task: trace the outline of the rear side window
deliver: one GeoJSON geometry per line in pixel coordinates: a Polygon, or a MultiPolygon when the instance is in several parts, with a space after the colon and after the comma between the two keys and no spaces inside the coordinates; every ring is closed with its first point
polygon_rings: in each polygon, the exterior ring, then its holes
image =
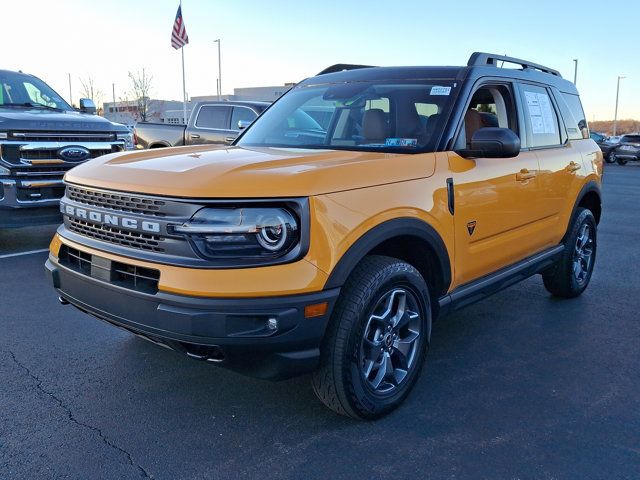
{"type": "Polygon", "coordinates": [[[625,135],[621,138],[620,142],[623,143],[640,143],[640,135],[625,135]]]}
{"type": "Polygon", "coordinates": [[[228,129],[228,124],[230,107],[224,106],[203,106],[199,111],[196,121],[195,126],[199,128],[222,129],[228,129]]]}
{"type": "Polygon", "coordinates": [[[525,112],[525,123],[530,139],[529,143],[531,147],[544,147],[557,146],[561,144],[558,118],[548,90],[537,86],[521,84],[522,100],[525,112]]]}
{"type": "Polygon", "coordinates": [[[562,113],[566,126],[569,139],[584,139],[589,138],[589,133],[588,126],[579,96],[566,93],[561,93],[561,97],[568,109],[566,112],[562,107],[562,113]]]}

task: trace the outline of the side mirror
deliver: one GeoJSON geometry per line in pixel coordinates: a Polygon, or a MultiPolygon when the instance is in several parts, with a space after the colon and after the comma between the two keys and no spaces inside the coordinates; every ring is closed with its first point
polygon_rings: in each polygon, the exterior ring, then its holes
{"type": "Polygon", "coordinates": [[[82,98],[81,100],[80,98],[80,111],[84,113],[91,114],[95,114],[97,110],[94,102],[90,99],[86,98],[82,98]]]}
{"type": "Polygon", "coordinates": [[[520,139],[512,130],[507,128],[485,127],[477,130],[472,136],[470,149],[457,152],[464,157],[487,158],[510,158],[515,157],[520,153],[521,147],[521,143],[520,139]]]}
{"type": "Polygon", "coordinates": [[[251,121],[243,120],[239,120],[237,125],[239,130],[242,130],[246,128],[251,125],[252,122],[251,121]]]}

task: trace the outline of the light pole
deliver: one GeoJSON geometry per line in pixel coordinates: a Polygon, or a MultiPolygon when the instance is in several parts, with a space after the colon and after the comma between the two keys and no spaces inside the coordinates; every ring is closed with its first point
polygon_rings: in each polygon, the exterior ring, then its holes
{"type": "Polygon", "coordinates": [[[616,136],[617,130],[617,126],[618,106],[619,94],[620,84],[620,80],[626,78],[625,76],[618,76],[617,81],[617,89],[616,96],[615,111],[613,129],[613,136],[616,136]]]}
{"type": "Polygon", "coordinates": [[[574,85],[578,84],[577,83],[577,79],[578,63],[578,59],[573,59],[574,64],[574,85]]]}
{"type": "Polygon", "coordinates": [[[221,43],[220,39],[217,39],[213,42],[218,44],[218,71],[219,69],[218,76],[218,100],[221,100],[222,89],[221,74],[221,43]]]}
{"type": "Polygon", "coordinates": [[[69,72],[68,75],[69,91],[70,99],[70,103],[73,107],[72,87],[71,84],[71,76],[69,72]]]}

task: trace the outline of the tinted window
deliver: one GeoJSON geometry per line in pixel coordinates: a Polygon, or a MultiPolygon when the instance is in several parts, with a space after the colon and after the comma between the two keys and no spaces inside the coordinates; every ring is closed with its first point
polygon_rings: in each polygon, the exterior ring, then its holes
{"type": "Polygon", "coordinates": [[[238,121],[244,121],[253,122],[257,116],[254,111],[246,107],[233,107],[233,110],[231,120],[231,130],[239,130],[238,121]]]}
{"type": "Polygon", "coordinates": [[[228,129],[228,115],[231,107],[223,106],[203,106],[199,111],[195,127],[201,128],[228,129]]]}
{"type": "Polygon", "coordinates": [[[558,118],[553,104],[548,91],[544,88],[530,85],[522,85],[522,101],[525,112],[525,124],[529,134],[531,147],[543,147],[560,145],[560,133],[558,125],[558,118]]]}
{"type": "Polygon", "coordinates": [[[626,135],[621,138],[620,142],[623,143],[640,143],[640,135],[626,135]]]}
{"type": "Polygon", "coordinates": [[[597,142],[601,142],[604,141],[605,137],[602,135],[591,131],[590,136],[593,140],[597,142]]]}

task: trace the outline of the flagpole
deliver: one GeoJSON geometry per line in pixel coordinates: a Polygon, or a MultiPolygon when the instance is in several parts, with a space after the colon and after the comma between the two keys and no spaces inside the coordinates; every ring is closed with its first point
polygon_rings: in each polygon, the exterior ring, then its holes
{"type": "MultiPolygon", "coordinates": [[[[184,49],[185,45],[183,45],[181,49],[182,65],[183,92],[183,114],[184,124],[187,125],[187,106],[186,85],[185,74],[184,53],[184,49]]],[[[180,10],[182,5],[182,0],[180,0],[180,10]]]]}
{"type": "Polygon", "coordinates": [[[184,53],[184,45],[181,49],[182,57],[182,68],[183,90],[183,112],[184,124],[187,125],[187,108],[186,85],[185,76],[184,53]]]}

